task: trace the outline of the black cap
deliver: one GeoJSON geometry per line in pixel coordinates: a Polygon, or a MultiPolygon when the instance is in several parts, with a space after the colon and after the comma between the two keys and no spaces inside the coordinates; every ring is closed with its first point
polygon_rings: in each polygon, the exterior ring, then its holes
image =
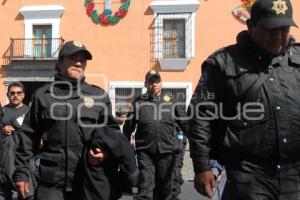
{"type": "Polygon", "coordinates": [[[87,60],[91,60],[92,59],[92,55],[91,54],[86,48],[83,44],[77,41],[69,41],[65,43],[64,43],[59,52],[59,58],[63,57],[70,56],[78,52],[82,52],[87,60]]]}
{"type": "Polygon", "coordinates": [[[145,76],[145,81],[149,81],[151,79],[155,77],[157,78],[161,78],[160,73],[158,71],[154,70],[151,70],[147,72],[145,76]]]}
{"type": "Polygon", "coordinates": [[[274,28],[276,28],[284,26],[293,26],[298,27],[294,21],[293,18],[293,9],[290,0],[256,0],[254,4],[252,5],[251,10],[251,19],[254,23],[261,22],[262,26],[269,29],[274,28]]]}

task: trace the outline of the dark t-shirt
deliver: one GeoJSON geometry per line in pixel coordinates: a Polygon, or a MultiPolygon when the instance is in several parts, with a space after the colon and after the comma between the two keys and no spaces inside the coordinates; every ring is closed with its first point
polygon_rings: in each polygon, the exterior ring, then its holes
{"type": "Polygon", "coordinates": [[[8,105],[5,105],[3,108],[4,115],[3,118],[3,125],[11,125],[16,128],[18,128],[14,126],[21,126],[22,123],[25,115],[27,112],[29,108],[28,106],[24,104],[23,106],[18,108],[14,108],[8,105]]]}

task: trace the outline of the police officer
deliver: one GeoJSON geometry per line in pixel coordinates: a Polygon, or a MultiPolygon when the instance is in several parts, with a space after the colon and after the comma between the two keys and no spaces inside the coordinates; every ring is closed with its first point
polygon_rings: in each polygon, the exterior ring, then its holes
{"type": "MultiPolygon", "coordinates": [[[[3,131],[3,111],[1,103],[0,104],[0,141],[1,143],[4,137],[4,135],[2,131],[3,131]]],[[[3,157],[4,150],[2,145],[0,145],[0,156],[3,157]]],[[[1,194],[0,196],[2,196],[2,192],[1,194]]]]}
{"type": "Polygon", "coordinates": [[[0,104],[0,131],[1,131],[3,127],[3,123],[2,125],[3,121],[3,111],[1,103],[0,104]]]}
{"type": "Polygon", "coordinates": [[[132,104],[132,109],[127,118],[124,125],[123,132],[128,138],[130,140],[132,134],[136,128],[135,137],[135,142],[138,164],[141,175],[141,181],[138,186],[138,194],[136,199],[151,199],[163,200],[172,199],[172,175],[175,165],[175,136],[176,132],[175,123],[184,131],[186,128],[186,123],[181,119],[186,116],[184,106],[175,103],[171,96],[162,94],[162,81],[159,72],[154,70],[151,70],[146,73],[145,80],[145,86],[147,89],[147,93],[143,94],[136,98],[132,104]]]}
{"type": "Polygon", "coordinates": [[[190,112],[194,111],[193,117],[190,123],[189,139],[195,174],[195,187],[200,193],[211,197],[216,187],[214,177],[209,164],[209,159],[220,155],[226,168],[228,180],[225,191],[230,199],[276,199],[284,200],[299,199],[300,193],[300,178],[299,174],[300,166],[300,159],[299,155],[300,149],[300,97],[299,92],[300,70],[300,46],[292,41],[289,36],[291,26],[296,26],[292,16],[292,6],[290,0],[256,0],[251,9],[251,16],[247,23],[248,31],[243,31],[238,34],[236,44],[221,49],[210,56],[202,65],[202,76],[191,101],[190,112]]]}
{"type": "MultiPolygon", "coordinates": [[[[89,84],[85,81],[84,72],[87,65],[87,60],[92,60],[92,55],[81,42],[74,41],[69,41],[64,44],[60,50],[59,54],[58,61],[55,67],[57,71],[54,82],[41,87],[37,90],[33,96],[30,109],[25,118],[23,126],[23,133],[20,137],[20,144],[17,150],[16,157],[16,170],[14,174],[17,190],[24,199],[31,188],[28,188],[29,159],[35,156],[37,168],[37,175],[38,187],[35,195],[35,199],[52,200],[72,200],[77,199],[90,200],[90,196],[85,193],[90,189],[94,191],[98,178],[95,182],[93,173],[88,170],[100,170],[101,174],[102,165],[97,168],[93,167],[100,164],[110,157],[107,152],[110,151],[104,146],[105,142],[99,141],[103,135],[107,135],[107,132],[119,132],[118,136],[114,135],[114,137],[123,137],[111,113],[111,104],[108,95],[103,89],[89,84]],[[85,183],[90,185],[83,185],[82,175],[83,171],[86,175],[90,175],[85,183]],[[94,145],[99,143],[104,145],[94,145]]],[[[103,200],[109,200],[109,195],[110,187],[104,184],[105,188],[99,188],[107,194],[103,200]]],[[[130,174],[136,170],[130,164],[127,173],[130,174]]],[[[131,156],[134,162],[134,156],[133,151],[129,151],[128,156],[131,156]]]]}
{"type": "MultiPolygon", "coordinates": [[[[2,131],[3,131],[3,111],[1,103],[0,104],[0,141],[2,144],[3,139],[5,136],[2,131]]],[[[3,157],[4,155],[4,149],[3,145],[0,145],[0,156],[3,157]]],[[[1,189],[0,191],[0,196],[6,195],[5,194],[1,189]]],[[[2,177],[0,178],[1,179],[2,179],[2,177]]],[[[1,181],[3,180],[0,180],[1,181]]]]}

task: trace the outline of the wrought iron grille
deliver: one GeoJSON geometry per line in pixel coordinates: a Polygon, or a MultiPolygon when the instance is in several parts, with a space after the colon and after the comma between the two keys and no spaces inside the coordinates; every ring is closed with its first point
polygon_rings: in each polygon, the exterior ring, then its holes
{"type": "Polygon", "coordinates": [[[61,46],[64,42],[65,41],[61,38],[32,38],[28,39],[22,38],[11,38],[10,51],[10,59],[19,58],[54,58],[58,56],[58,53],[61,46]]]}

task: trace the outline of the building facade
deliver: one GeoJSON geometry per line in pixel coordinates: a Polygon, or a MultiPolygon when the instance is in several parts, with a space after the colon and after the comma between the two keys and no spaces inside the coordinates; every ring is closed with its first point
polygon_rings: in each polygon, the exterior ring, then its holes
{"type": "MultiPolygon", "coordinates": [[[[61,0],[0,0],[0,23],[2,27],[0,42],[1,61],[0,82],[1,104],[7,103],[6,93],[7,85],[13,81],[23,81],[27,91],[27,103],[36,88],[53,80],[54,68],[60,46],[66,41],[73,40],[82,42],[93,53],[93,60],[88,62],[86,73],[88,81],[105,89],[110,95],[114,109],[121,109],[135,95],[143,91],[145,73],[150,69],[160,70],[164,83],[163,88],[187,104],[197,83],[201,73],[200,66],[204,59],[215,50],[226,45],[234,43],[236,34],[247,27],[234,18],[232,13],[233,9],[242,3],[238,0],[227,0],[222,2],[215,0],[84,0],[77,1],[61,0]]],[[[300,1],[292,0],[294,7],[294,19],[300,25],[300,1]]],[[[296,40],[300,40],[300,30],[292,28],[292,33],[296,40]]]]}

